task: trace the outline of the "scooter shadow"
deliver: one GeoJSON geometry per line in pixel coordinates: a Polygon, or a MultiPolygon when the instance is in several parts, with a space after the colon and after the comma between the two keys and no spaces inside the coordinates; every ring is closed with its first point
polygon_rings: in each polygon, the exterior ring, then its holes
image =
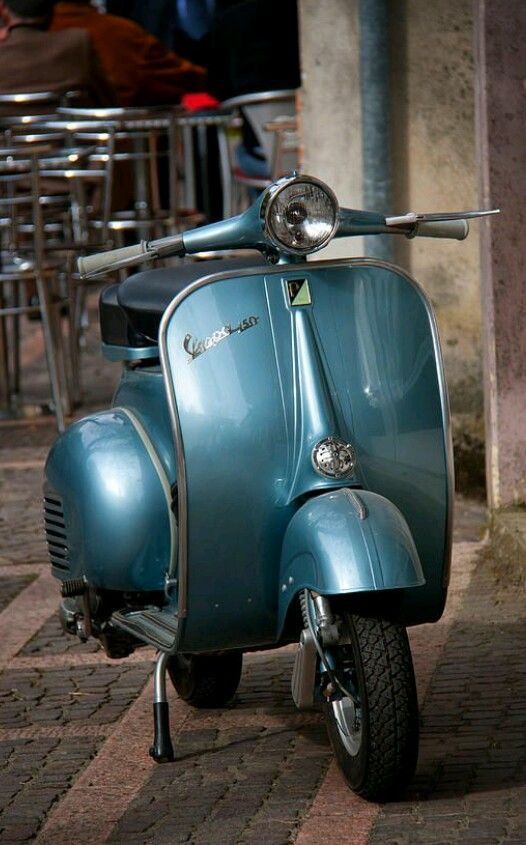
{"type": "Polygon", "coordinates": [[[234,704],[231,708],[192,710],[184,728],[173,735],[175,759],[172,764],[154,767],[148,780],[117,824],[109,840],[112,845],[123,845],[132,833],[136,841],[166,845],[173,842],[194,842],[211,843],[248,841],[288,843],[298,823],[312,803],[332,757],[325,729],[318,712],[298,713],[291,697],[290,686],[294,649],[246,655],[242,679],[234,704]]]}
{"type": "MultiPolygon", "coordinates": [[[[482,792],[516,789],[526,783],[526,679],[524,655],[526,651],[526,625],[518,621],[511,621],[492,624],[460,619],[452,628],[421,709],[420,755],[416,776],[407,797],[408,801],[456,798],[482,792]]],[[[481,616],[486,615],[484,605],[493,605],[487,610],[495,617],[499,599],[487,593],[478,609],[481,616]]],[[[465,607],[471,602],[468,594],[465,607]]]]}
{"type": "Polygon", "coordinates": [[[174,747],[176,763],[195,761],[204,756],[226,763],[233,757],[246,755],[247,747],[251,747],[251,755],[265,754],[268,758],[269,753],[288,760],[299,755],[299,759],[309,758],[319,775],[329,764],[332,754],[320,708],[299,712],[293,702],[290,683],[296,648],[292,646],[274,651],[260,652],[245,655],[244,668],[239,687],[231,706],[219,709],[193,710],[185,731],[178,734],[174,747]]]}

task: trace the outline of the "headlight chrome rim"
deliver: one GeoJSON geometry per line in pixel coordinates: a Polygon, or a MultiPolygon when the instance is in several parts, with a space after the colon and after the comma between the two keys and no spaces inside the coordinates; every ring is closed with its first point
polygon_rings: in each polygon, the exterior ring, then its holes
{"type": "Polygon", "coordinates": [[[330,187],[317,178],[305,175],[296,175],[288,177],[284,177],[272,185],[262,203],[261,210],[265,234],[269,241],[282,252],[301,255],[307,255],[319,251],[328,245],[334,236],[338,227],[338,220],[339,204],[336,196],[330,187]],[[334,219],[331,229],[319,244],[303,247],[287,245],[275,233],[272,218],[272,212],[276,201],[282,192],[294,184],[305,184],[314,185],[326,194],[332,204],[334,215],[334,219]]]}

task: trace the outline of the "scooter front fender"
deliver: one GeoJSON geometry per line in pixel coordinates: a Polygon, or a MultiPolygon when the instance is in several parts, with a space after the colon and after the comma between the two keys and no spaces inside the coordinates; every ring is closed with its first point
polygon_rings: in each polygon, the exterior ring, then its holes
{"type": "Polygon", "coordinates": [[[396,506],[386,498],[370,491],[342,488],[310,498],[292,517],[285,534],[281,555],[279,610],[279,631],[282,627],[290,604],[300,590],[307,588],[327,596],[401,589],[420,586],[426,582],[411,533],[403,516],[396,506]]]}

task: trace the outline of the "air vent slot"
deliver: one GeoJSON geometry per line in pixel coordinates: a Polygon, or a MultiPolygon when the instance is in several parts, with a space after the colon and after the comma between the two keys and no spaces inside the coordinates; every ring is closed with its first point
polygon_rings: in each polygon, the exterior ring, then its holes
{"type": "Polygon", "coordinates": [[[69,554],[63,510],[62,498],[54,492],[49,491],[45,493],[43,501],[44,509],[44,523],[49,555],[52,566],[63,572],[69,572],[70,566],[69,554]]]}

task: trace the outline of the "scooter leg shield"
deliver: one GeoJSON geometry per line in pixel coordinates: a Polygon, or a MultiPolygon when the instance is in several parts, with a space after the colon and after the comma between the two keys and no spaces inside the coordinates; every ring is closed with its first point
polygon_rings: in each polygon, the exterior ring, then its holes
{"type": "Polygon", "coordinates": [[[176,529],[171,507],[170,486],[147,434],[132,413],[116,408],[86,418],[73,425],[57,440],[48,457],[45,472],[44,500],[46,532],[53,574],[62,581],[84,576],[92,586],[111,590],[146,591],[162,590],[176,550],[176,529]]]}
{"type": "Polygon", "coordinates": [[[369,491],[342,488],[310,498],[293,516],[286,531],[281,555],[279,610],[279,630],[281,630],[291,601],[300,589],[308,588],[324,595],[337,595],[395,590],[421,586],[425,581],[415,544],[403,515],[394,504],[384,497],[369,491]]]}

